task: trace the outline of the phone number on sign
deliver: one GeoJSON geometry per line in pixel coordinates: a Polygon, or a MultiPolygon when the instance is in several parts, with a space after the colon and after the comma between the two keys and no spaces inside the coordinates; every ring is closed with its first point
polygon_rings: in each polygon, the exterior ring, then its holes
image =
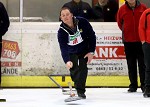
{"type": "Polygon", "coordinates": [[[120,70],[123,70],[123,67],[96,67],[96,70],[118,70],[116,71],[120,70]]]}

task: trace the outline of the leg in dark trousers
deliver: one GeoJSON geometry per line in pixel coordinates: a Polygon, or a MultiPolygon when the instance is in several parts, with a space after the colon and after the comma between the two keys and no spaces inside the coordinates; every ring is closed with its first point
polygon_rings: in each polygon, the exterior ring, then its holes
{"type": "Polygon", "coordinates": [[[145,80],[145,69],[146,67],[144,61],[144,55],[142,47],[142,43],[141,42],[137,42],[136,48],[137,46],[136,51],[137,49],[137,58],[138,62],[139,74],[141,86],[142,91],[144,92],[145,80]]]}
{"type": "Polygon", "coordinates": [[[125,46],[125,52],[127,61],[128,69],[129,77],[130,81],[129,90],[127,91],[131,92],[135,92],[137,90],[138,86],[137,75],[138,77],[137,72],[137,63],[138,65],[139,74],[141,86],[142,91],[144,91],[144,87],[145,83],[144,84],[145,78],[145,69],[144,56],[141,42],[135,42],[131,43],[128,42],[124,44],[125,46]]]}
{"type": "Polygon", "coordinates": [[[145,88],[143,96],[146,97],[150,97],[150,44],[145,42],[143,45],[144,56],[145,66],[146,64],[145,77],[145,88]]]}
{"type": "Polygon", "coordinates": [[[73,82],[74,80],[74,84],[76,89],[78,93],[85,93],[85,89],[87,74],[88,74],[87,63],[87,58],[84,58],[84,55],[80,55],[72,54],[70,57],[70,58],[73,63],[73,68],[70,69],[70,73],[72,80],[73,82]]]}
{"type": "Polygon", "coordinates": [[[143,46],[144,55],[144,59],[146,67],[145,74],[145,86],[148,87],[146,86],[150,87],[150,44],[146,43],[144,43],[143,46]]]}
{"type": "Polygon", "coordinates": [[[134,43],[125,42],[124,44],[126,57],[128,69],[128,73],[130,82],[129,89],[128,91],[130,91],[131,88],[131,92],[135,92],[136,91],[138,86],[137,79],[137,65],[136,52],[135,48],[134,43]]]}

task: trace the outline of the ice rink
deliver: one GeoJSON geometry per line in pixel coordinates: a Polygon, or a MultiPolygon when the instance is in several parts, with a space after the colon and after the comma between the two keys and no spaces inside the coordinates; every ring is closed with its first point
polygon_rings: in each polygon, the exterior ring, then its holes
{"type": "Polygon", "coordinates": [[[8,101],[4,102],[0,102],[0,107],[71,107],[75,105],[76,105],[79,107],[103,107],[150,107],[150,98],[145,98],[144,99],[143,94],[140,89],[136,90],[138,91],[134,93],[129,93],[127,92],[127,88],[86,88],[86,93],[87,99],[75,101],[73,102],[67,102],[69,103],[64,102],[64,99],[68,98],[68,95],[63,95],[61,89],[57,88],[36,88],[32,89],[6,89],[0,90],[0,98],[4,98],[8,101]]]}

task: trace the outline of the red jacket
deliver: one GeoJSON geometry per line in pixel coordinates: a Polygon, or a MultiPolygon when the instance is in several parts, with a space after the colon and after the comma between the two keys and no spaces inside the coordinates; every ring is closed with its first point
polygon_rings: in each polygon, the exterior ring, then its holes
{"type": "Polygon", "coordinates": [[[138,28],[139,22],[140,17],[144,11],[145,9],[146,11],[146,7],[145,5],[141,3],[137,0],[136,7],[133,9],[129,6],[127,2],[125,2],[125,4],[121,6],[119,10],[118,9],[117,17],[117,21],[118,25],[122,32],[123,43],[124,42],[139,42],[140,40],[138,32],[138,28]]]}
{"type": "Polygon", "coordinates": [[[139,24],[139,34],[141,41],[145,41],[149,43],[150,43],[150,8],[146,10],[145,10],[141,16],[139,24]]]}

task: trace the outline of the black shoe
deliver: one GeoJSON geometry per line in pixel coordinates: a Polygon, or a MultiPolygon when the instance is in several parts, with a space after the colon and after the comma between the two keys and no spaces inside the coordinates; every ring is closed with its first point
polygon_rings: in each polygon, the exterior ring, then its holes
{"type": "Polygon", "coordinates": [[[133,88],[129,88],[128,91],[129,93],[136,92],[137,89],[133,88]]]}
{"type": "Polygon", "coordinates": [[[78,97],[80,97],[82,99],[86,99],[86,95],[83,93],[78,93],[78,97]]]}
{"type": "Polygon", "coordinates": [[[146,87],[143,95],[145,98],[150,97],[150,87],[146,87]]]}
{"type": "Polygon", "coordinates": [[[145,86],[141,86],[142,93],[144,93],[145,89],[145,86]]]}

